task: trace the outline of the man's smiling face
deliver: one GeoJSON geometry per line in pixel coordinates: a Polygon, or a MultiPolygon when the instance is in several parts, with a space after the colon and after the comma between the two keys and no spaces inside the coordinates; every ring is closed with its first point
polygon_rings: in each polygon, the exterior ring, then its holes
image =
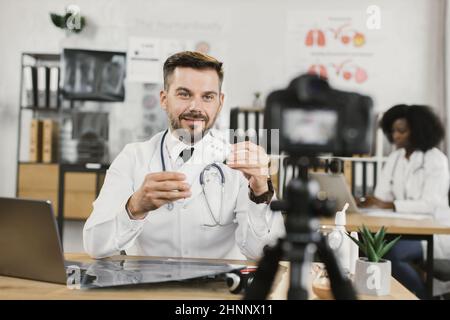
{"type": "Polygon", "coordinates": [[[219,77],[216,71],[212,69],[195,69],[187,67],[177,67],[169,77],[167,87],[160,94],[160,99],[161,105],[167,112],[170,122],[170,126],[173,131],[181,129],[187,131],[195,141],[202,136],[206,131],[212,127],[222,107],[224,96],[220,91],[220,82],[219,77]]]}

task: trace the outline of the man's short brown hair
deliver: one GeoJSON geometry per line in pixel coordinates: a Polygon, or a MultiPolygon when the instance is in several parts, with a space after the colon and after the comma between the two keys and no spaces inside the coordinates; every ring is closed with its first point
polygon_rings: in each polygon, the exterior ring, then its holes
{"type": "Polygon", "coordinates": [[[187,51],[183,51],[175,54],[171,56],[165,61],[163,69],[164,83],[164,89],[168,91],[168,79],[172,74],[177,67],[186,67],[195,69],[200,70],[208,69],[212,69],[216,71],[219,77],[219,88],[220,90],[223,81],[224,71],[223,73],[222,63],[210,56],[199,52],[187,51]]]}

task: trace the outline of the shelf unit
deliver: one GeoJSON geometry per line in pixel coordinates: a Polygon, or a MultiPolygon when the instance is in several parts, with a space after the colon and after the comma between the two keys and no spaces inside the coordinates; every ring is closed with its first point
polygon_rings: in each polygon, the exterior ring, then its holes
{"type": "MultiPolygon", "coordinates": [[[[18,133],[17,149],[16,196],[21,197],[52,201],[54,212],[58,219],[58,225],[61,238],[64,219],[85,220],[89,215],[92,208],[92,203],[95,199],[101,187],[108,164],[99,164],[93,167],[84,163],[67,163],[61,153],[61,130],[57,135],[57,154],[51,163],[35,162],[29,161],[26,156],[29,151],[24,144],[30,137],[22,133],[28,131],[23,127],[31,124],[24,122],[24,114],[27,113],[27,119],[51,119],[60,124],[67,119],[72,117],[73,112],[77,110],[74,105],[76,102],[62,99],[59,88],[60,84],[60,79],[58,71],[58,84],[56,108],[51,108],[47,103],[45,106],[27,103],[30,99],[28,92],[30,88],[25,88],[24,69],[28,67],[39,67],[60,68],[60,55],[51,53],[34,53],[24,52],[21,57],[21,66],[18,133]]],[[[37,74],[33,80],[33,96],[32,101],[38,101],[37,74]]],[[[45,79],[48,87],[49,80],[45,79]]],[[[49,88],[45,93],[49,95],[49,88]]],[[[50,101],[46,98],[46,102],[50,101]]]]}
{"type": "MultiPolygon", "coordinates": [[[[54,67],[59,69],[60,56],[59,54],[41,53],[34,53],[24,52],[21,56],[20,94],[19,99],[19,114],[18,137],[17,159],[18,163],[25,162],[21,160],[23,156],[21,153],[22,131],[23,112],[31,112],[31,119],[41,118],[44,113],[46,117],[54,118],[58,117],[62,99],[61,98],[58,89],[57,94],[57,103],[56,108],[50,108],[48,104],[45,106],[38,106],[37,102],[39,94],[37,80],[37,73],[36,69],[40,67],[54,67]],[[25,79],[26,81],[24,74],[27,67],[35,68],[31,75],[31,79],[27,79],[31,86],[31,88],[26,88],[25,79]],[[25,99],[28,94],[32,95],[31,99],[34,103],[30,104],[25,99]],[[31,89],[31,93],[27,92],[31,89]]],[[[60,72],[58,72],[58,88],[59,86],[59,76],[60,72]]],[[[19,166],[17,166],[17,170],[19,170],[19,166]]],[[[19,186],[17,183],[17,190],[19,186]]],[[[47,90],[45,94],[48,94],[47,90]]]]}

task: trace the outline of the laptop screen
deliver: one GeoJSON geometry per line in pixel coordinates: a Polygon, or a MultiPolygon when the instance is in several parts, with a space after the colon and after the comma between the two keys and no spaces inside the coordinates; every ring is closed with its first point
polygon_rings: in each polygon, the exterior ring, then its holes
{"type": "Polygon", "coordinates": [[[321,190],[325,191],[330,199],[336,200],[336,210],[340,210],[344,207],[345,203],[349,203],[348,213],[360,213],[349,187],[346,182],[345,177],[341,174],[334,174],[318,172],[313,172],[315,173],[310,173],[310,177],[318,182],[321,190]]]}

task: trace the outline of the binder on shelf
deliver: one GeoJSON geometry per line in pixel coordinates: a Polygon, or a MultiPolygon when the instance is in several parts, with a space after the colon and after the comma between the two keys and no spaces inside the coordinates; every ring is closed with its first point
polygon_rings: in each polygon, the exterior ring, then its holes
{"type": "Polygon", "coordinates": [[[52,163],[57,161],[58,134],[58,123],[51,119],[43,119],[43,132],[42,155],[42,161],[45,163],[52,163]]]}
{"type": "Polygon", "coordinates": [[[50,67],[49,80],[49,102],[48,104],[49,108],[55,109],[59,108],[59,76],[60,72],[58,67],[52,67],[51,69],[50,67]]]}
{"type": "Polygon", "coordinates": [[[47,107],[48,105],[48,90],[49,84],[48,86],[49,74],[49,68],[48,68],[44,66],[41,66],[37,68],[37,79],[38,97],[38,101],[37,106],[41,108],[47,107]]]}
{"type": "Polygon", "coordinates": [[[23,74],[22,97],[22,107],[33,107],[37,106],[37,71],[36,67],[30,66],[25,66],[23,69],[23,74]]]}
{"type": "Polygon", "coordinates": [[[42,121],[38,119],[32,119],[31,121],[30,136],[29,162],[41,162],[42,158],[42,121]]]}

